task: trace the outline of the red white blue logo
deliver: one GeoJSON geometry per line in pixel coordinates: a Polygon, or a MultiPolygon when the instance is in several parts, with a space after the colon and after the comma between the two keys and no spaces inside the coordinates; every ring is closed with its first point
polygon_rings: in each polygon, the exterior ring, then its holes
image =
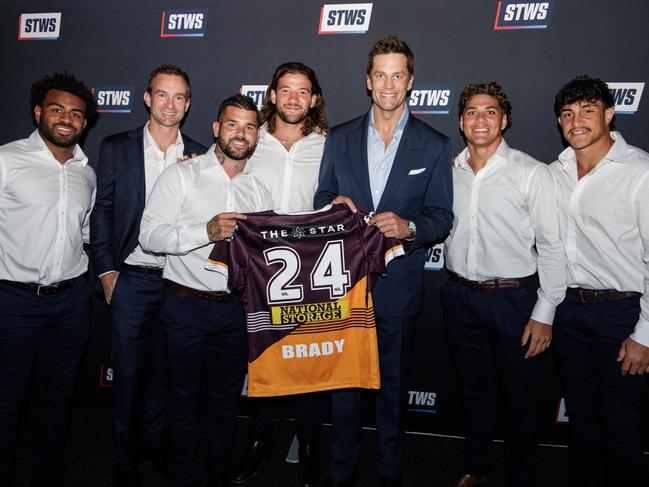
{"type": "Polygon", "coordinates": [[[19,16],[19,23],[18,40],[57,40],[60,34],[61,14],[60,12],[57,13],[24,13],[19,16]]]}
{"type": "Polygon", "coordinates": [[[534,29],[545,29],[549,24],[554,2],[554,0],[550,1],[536,2],[522,2],[515,0],[499,0],[497,8],[494,30],[534,29]]]}
{"type": "Polygon", "coordinates": [[[413,88],[410,93],[408,100],[408,106],[411,112],[415,114],[449,114],[454,99],[455,87],[451,85],[422,85],[416,84],[413,88]]]}
{"type": "Polygon", "coordinates": [[[162,38],[173,37],[203,37],[206,29],[207,21],[207,9],[169,9],[162,12],[161,35],[162,38]]]}
{"type": "Polygon", "coordinates": [[[324,4],[321,9],[318,34],[365,34],[369,28],[373,4],[371,3],[359,3],[357,4],[324,4]]]}
{"type": "Polygon", "coordinates": [[[133,98],[134,88],[122,86],[99,86],[91,89],[98,106],[98,112],[105,113],[131,113],[133,106],[133,98]]]}
{"type": "Polygon", "coordinates": [[[242,85],[240,89],[240,93],[253,99],[259,109],[261,109],[264,100],[268,85],[242,85]]]}
{"type": "Polygon", "coordinates": [[[608,82],[607,84],[614,97],[615,103],[615,114],[628,115],[633,114],[638,110],[645,83],[643,82],[608,82]]]}

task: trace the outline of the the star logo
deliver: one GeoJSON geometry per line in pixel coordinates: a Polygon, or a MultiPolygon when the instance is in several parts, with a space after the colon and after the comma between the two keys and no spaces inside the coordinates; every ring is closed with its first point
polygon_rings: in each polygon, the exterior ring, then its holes
{"type": "Polygon", "coordinates": [[[292,237],[298,239],[300,239],[306,235],[306,234],[305,230],[301,227],[295,227],[292,231],[292,237]]]}

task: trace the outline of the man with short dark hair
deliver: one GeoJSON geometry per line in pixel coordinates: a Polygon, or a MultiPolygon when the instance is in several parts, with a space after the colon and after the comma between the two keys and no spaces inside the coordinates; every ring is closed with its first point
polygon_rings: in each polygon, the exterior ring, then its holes
{"type": "Polygon", "coordinates": [[[166,458],[164,435],[165,427],[166,392],[164,386],[164,340],[159,316],[164,294],[162,282],[163,257],[144,250],[138,242],[139,226],[146,201],[161,171],[181,159],[204,152],[206,148],[180,132],[180,125],[190,105],[191,91],[188,75],[178,66],[166,64],[154,69],[149,78],[144,100],[149,110],[149,120],[144,126],[108,137],[102,141],[97,172],[97,200],[90,220],[91,246],[94,270],[99,277],[110,312],[112,327],[112,363],[114,378],[111,393],[115,451],[115,479],[117,487],[140,486],[139,467],[141,442],[161,474],[165,476],[166,458]],[[144,439],[140,439],[140,430],[144,430],[144,439]]]}
{"type": "MultiPolygon", "coordinates": [[[[269,84],[261,113],[262,123],[258,145],[248,163],[252,173],[262,181],[271,194],[274,208],[286,212],[297,212],[313,210],[313,196],[315,192],[328,123],[324,111],[324,97],[315,73],[310,67],[298,62],[288,62],[277,67],[269,84]]],[[[296,430],[299,443],[298,481],[305,487],[316,485],[321,473],[318,451],[318,442],[323,410],[323,394],[313,393],[285,399],[294,404],[296,430]]],[[[250,419],[250,438],[244,455],[234,468],[232,480],[235,484],[242,483],[256,475],[262,463],[269,457],[272,446],[272,419],[278,399],[274,398],[249,399],[250,419]]]]}
{"type": "Polygon", "coordinates": [[[167,361],[169,373],[168,443],[170,451],[170,478],[175,487],[198,487],[204,484],[199,451],[199,429],[197,409],[201,391],[202,377],[205,370],[208,408],[206,475],[208,487],[230,485],[227,469],[237,401],[242,387],[247,365],[247,338],[245,320],[239,298],[228,290],[226,278],[204,268],[214,242],[233,236],[237,219],[246,217],[243,213],[266,210],[273,206],[270,196],[259,180],[251,174],[246,162],[257,145],[259,121],[258,109],[251,99],[237,94],[221,103],[213,129],[216,142],[206,153],[193,159],[169,166],[159,177],[146,205],[142,218],[140,241],[144,249],[166,256],[163,276],[165,292],[162,319],[167,336],[167,361]]]}
{"type": "Polygon", "coordinates": [[[565,301],[558,307],[554,329],[554,349],[563,383],[570,429],[569,458],[569,484],[575,487],[601,485],[602,479],[608,487],[638,485],[642,484],[642,438],[640,424],[640,408],[649,359],[649,154],[627,143],[619,132],[611,131],[614,114],[614,100],[606,82],[580,75],[562,87],[555,99],[554,108],[565,139],[569,145],[550,167],[556,183],[562,240],[567,258],[566,281],[568,288],[565,301]]]}
{"type": "Polygon", "coordinates": [[[91,92],[71,74],[64,72],[43,78],[32,85],[32,108],[38,128],[27,138],[0,146],[0,304],[0,486],[9,487],[13,484],[17,430],[33,370],[38,406],[32,449],[31,485],[35,487],[63,485],[64,477],[66,435],[73,392],[81,356],[89,331],[89,288],[85,275],[89,261],[82,245],[88,241],[88,220],[95,197],[95,174],[78,144],[88,123],[95,121],[97,107],[91,92]]]}
{"type": "Polygon", "coordinates": [[[467,146],[455,159],[453,166],[454,198],[453,206],[454,220],[453,227],[445,243],[445,258],[448,280],[441,293],[444,315],[446,343],[459,378],[466,443],[463,471],[450,485],[454,487],[475,487],[492,485],[493,463],[493,442],[496,418],[496,399],[500,394],[505,406],[505,448],[507,463],[507,486],[512,487],[532,487],[534,483],[537,461],[539,423],[536,373],[539,356],[550,344],[555,307],[563,300],[565,259],[560,239],[553,180],[549,168],[526,154],[508,146],[502,135],[511,124],[511,105],[500,85],[494,82],[468,84],[459,96],[459,123],[467,146]]]}
{"type": "MultiPolygon", "coordinates": [[[[344,203],[354,209],[358,206],[377,212],[369,223],[377,226],[386,237],[402,239],[408,255],[392,262],[387,276],[380,278],[372,290],[374,300],[380,364],[381,388],[376,397],[376,424],[379,438],[378,471],[382,486],[402,486],[401,471],[403,448],[403,418],[406,400],[409,365],[415,326],[422,300],[425,247],[449,233],[452,223],[451,145],[449,139],[410,114],[405,101],[413,85],[414,57],[408,45],[396,36],[387,36],[376,41],[370,50],[367,69],[366,86],[371,93],[372,105],[367,114],[332,128],[325,144],[314,205],[318,209],[329,203],[344,203]]],[[[361,393],[357,390],[333,391],[331,466],[332,484],[339,486],[353,485],[359,456],[361,425],[361,393]]]]}

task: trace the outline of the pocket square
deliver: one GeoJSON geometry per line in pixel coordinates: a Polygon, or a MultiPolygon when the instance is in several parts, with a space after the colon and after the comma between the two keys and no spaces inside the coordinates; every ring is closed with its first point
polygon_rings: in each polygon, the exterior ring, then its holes
{"type": "Polygon", "coordinates": [[[425,171],[427,169],[425,168],[417,168],[419,169],[414,169],[410,170],[409,174],[407,175],[416,175],[421,173],[425,171]]]}

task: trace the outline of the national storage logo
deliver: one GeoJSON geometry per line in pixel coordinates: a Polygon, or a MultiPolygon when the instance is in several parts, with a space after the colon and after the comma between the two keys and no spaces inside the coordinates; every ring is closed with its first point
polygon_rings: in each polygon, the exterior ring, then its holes
{"type": "Polygon", "coordinates": [[[634,114],[638,109],[645,83],[643,82],[608,82],[607,84],[614,97],[616,114],[634,114]]]}
{"type": "Polygon", "coordinates": [[[415,85],[410,93],[408,100],[408,104],[410,111],[414,114],[449,114],[453,101],[455,91],[455,87],[450,85],[415,85]]]}
{"type": "Polygon", "coordinates": [[[522,2],[514,0],[499,0],[497,8],[496,17],[494,25],[494,30],[531,29],[539,29],[546,28],[549,24],[554,2],[554,0],[542,2],[522,2]]]}
{"type": "Polygon", "coordinates": [[[321,10],[318,34],[365,34],[369,28],[373,3],[359,3],[357,4],[326,4],[322,6],[321,10]]]}
{"type": "Polygon", "coordinates": [[[207,21],[207,9],[169,9],[162,12],[162,20],[160,37],[164,38],[173,37],[203,37],[206,29],[207,21]]]}
{"type": "Polygon", "coordinates": [[[18,40],[57,40],[60,34],[61,12],[55,13],[24,13],[19,16],[19,25],[18,40]]]}
{"type": "Polygon", "coordinates": [[[133,87],[115,86],[101,86],[92,88],[91,90],[97,102],[98,108],[98,112],[103,113],[129,113],[132,111],[133,103],[133,95],[134,91],[133,87]]]}
{"type": "Polygon", "coordinates": [[[240,93],[251,98],[256,104],[259,110],[261,109],[268,86],[269,85],[242,85],[240,89],[240,93]]]}

